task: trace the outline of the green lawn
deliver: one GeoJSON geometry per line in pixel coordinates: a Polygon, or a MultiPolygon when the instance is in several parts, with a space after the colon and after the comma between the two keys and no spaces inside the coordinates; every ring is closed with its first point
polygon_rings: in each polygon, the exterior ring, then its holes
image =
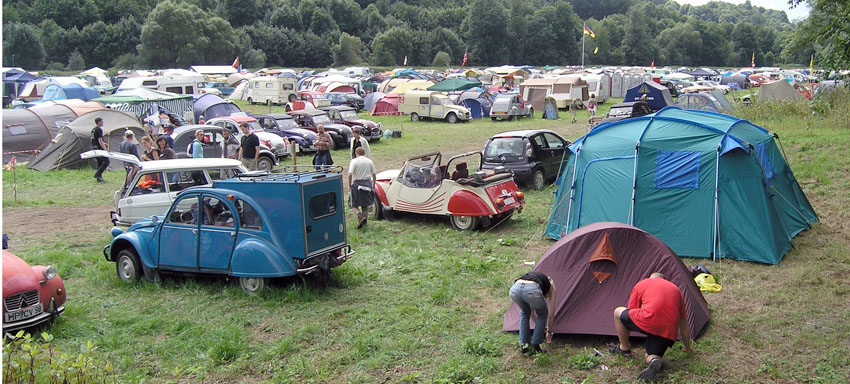
{"type": "MultiPolygon", "coordinates": [[[[42,233],[26,232],[26,239],[12,237],[12,251],[32,264],[54,264],[65,279],[69,298],[66,313],[49,328],[55,346],[73,352],[90,340],[95,344],[98,361],[110,361],[116,369],[113,382],[298,383],[519,383],[631,382],[641,367],[640,359],[591,356],[594,348],[601,349],[614,338],[558,335],[548,354],[529,358],[518,353],[515,334],[501,332],[502,317],[511,302],[506,295],[513,279],[530,269],[526,262],[535,261],[554,243],[541,237],[553,195],[553,188],[526,192],[527,206],[520,215],[489,231],[457,232],[445,218],[404,215],[393,221],[369,221],[367,230],[357,231],[353,215],[348,215],[349,240],[357,255],[334,272],[335,280],[328,286],[291,278],[254,297],[246,296],[237,286],[222,279],[168,278],[162,283],[123,284],[115,274],[115,265],[104,260],[100,250],[111,239],[106,231],[48,227],[42,233]],[[81,233],[70,238],[60,234],[74,229],[81,233]]],[[[702,263],[718,276],[723,292],[707,294],[712,320],[691,356],[674,349],[667,356],[661,380],[671,383],[845,383],[850,375],[850,255],[850,132],[845,111],[817,115],[794,109],[774,111],[761,107],[738,111],[739,115],[779,133],[790,164],[822,222],[800,236],[779,266],[728,261],[684,260],[689,264],[702,263]]],[[[405,158],[434,150],[449,154],[481,149],[489,136],[502,130],[550,128],[572,141],[588,131],[588,125],[561,120],[525,119],[513,122],[478,121],[453,125],[440,122],[410,122],[404,117],[376,117],[386,128],[403,130],[403,139],[384,139],[371,147],[378,170],[399,168],[405,158]]],[[[93,182],[92,169],[40,173],[18,168],[17,202],[11,198],[12,173],[3,170],[4,231],[13,234],[26,219],[4,220],[12,213],[108,206],[124,172],[108,172],[104,185],[93,182]]],[[[347,165],[347,149],[333,152],[337,164],[347,165]]],[[[257,112],[268,112],[268,106],[242,107],[257,112]]],[[[586,111],[580,111],[578,121],[587,121],[586,111]]],[[[308,156],[299,156],[298,163],[309,163],[308,156]]]]}

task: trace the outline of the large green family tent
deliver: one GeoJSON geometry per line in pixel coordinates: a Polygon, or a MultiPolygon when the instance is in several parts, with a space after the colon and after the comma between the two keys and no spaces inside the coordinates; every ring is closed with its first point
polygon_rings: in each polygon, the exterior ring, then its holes
{"type": "Polygon", "coordinates": [[[563,174],[546,233],[551,238],[558,239],[580,227],[596,222],[611,221],[629,224],[647,231],[667,244],[681,257],[722,258],[777,264],[791,247],[791,239],[817,221],[817,217],[787,163],[778,137],[747,121],[717,113],[668,107],[654,114],[597,126],[570,146],[571,158],[563,174]]]}

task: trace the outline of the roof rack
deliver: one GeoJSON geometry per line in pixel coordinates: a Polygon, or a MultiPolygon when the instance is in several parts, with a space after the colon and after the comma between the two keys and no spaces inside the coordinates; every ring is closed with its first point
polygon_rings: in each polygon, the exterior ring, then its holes
{"type": "Polygon", "coordinates": [[[324,166],[319,169],[315,166],[311,165],[284,165],[272,171],[253,171],[240,174],[235,177],[240,180],[263,181],[297,181],[304,177],[314,177],[318,178],[326,176],[329,174],[342,174],[344,168],[338,165],[324,166]]]}

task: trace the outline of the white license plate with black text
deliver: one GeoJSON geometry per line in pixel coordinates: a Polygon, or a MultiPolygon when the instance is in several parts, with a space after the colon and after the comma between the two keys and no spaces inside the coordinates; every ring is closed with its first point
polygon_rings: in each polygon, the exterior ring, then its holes
{"type": "Polygon", "coordinates": [[[40,302],[39,304],[26,308],[18,310],[12,311],[6,313],[4,321],[8,323],[26,319],[33,317],[43,312],[43,308],[40,302]]]}

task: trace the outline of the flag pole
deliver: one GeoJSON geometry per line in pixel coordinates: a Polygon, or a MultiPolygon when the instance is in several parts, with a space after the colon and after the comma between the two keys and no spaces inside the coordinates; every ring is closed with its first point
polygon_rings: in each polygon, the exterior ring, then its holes
{"type": "Polygon", "coordinates": [[[582,59],[581,66],[583,70],[585,66],[585,37],[586,33],[585,32],[587,27],[586,26],[586,22],[584,22],[582,34],[582,59]]]}

